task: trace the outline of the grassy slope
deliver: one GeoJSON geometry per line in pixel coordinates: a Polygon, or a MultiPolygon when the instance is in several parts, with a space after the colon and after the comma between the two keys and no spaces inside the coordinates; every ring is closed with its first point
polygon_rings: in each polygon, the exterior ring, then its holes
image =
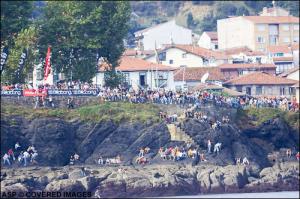
{"type": "Polygon", "coordinates": [[[254,108],[250,108],[246,110],[239,110],[236,119],[237,124],[242,128],[246,128],[250,125],[254,126],[258,126],[270,119],[277,118],[275,117],[280,117],[285,121],[291,126],[295,128],[299,128],[299,113],[290,112],[284,111],[279,110],[281,109],[266,108],[262,108],[258,109],[254,108]]]}
{"type": "Polygon", "coordinates": [[[131,122],[136,121],[145,122],[151,120],[155,122],[159,121],[158,112],[159,114],[159,109],[157,106],[150,104],[140,104],[120,103],[116,102],[112,103],[107,102],[102,104],[92,104],[88,105],[75,109],[68,109],[64,108],[60,109],[36,109],[36,110],[29,108],[11,105],[3,106],[1,110],[1,116],[7,116],[18,115],[23,116],[28,119],[32,119],[40,117],[57,117],[62,118],[67,120],[71,120],[77,118],[83,121],[92,122],[96,122],[112,120],[117,123],[124,121],[128,121],[131,122]]]}

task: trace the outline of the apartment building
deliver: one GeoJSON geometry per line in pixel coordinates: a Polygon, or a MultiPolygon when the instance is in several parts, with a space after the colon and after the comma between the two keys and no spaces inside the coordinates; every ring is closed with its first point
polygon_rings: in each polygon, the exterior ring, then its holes
{"type": "Polygon", "coordinates": [[[269,46],[282,45],[290,45],[294,44],[299,43],[299,18],[291,16],[241,16],[237,17],[234,17],[223,19],[217,21],[218,41],[219,49],[225,49],[232,48],[240,46],[248,46],[251,50],[266,51],[269,46]]]}

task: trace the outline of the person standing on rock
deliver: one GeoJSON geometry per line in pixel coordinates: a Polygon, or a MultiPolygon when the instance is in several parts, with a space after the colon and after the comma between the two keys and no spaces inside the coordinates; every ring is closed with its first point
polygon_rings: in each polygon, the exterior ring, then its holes
{"type": "Polygon", "coordinates": [[[74,164],[78,162],[79,162],[79,158],[80,158],[78,154],[76,152],[74,155],[74,164]]]}
{"type": "Polygon", "coordinates": [[[143,157],[144,155],[144,149],[142,147],[139,152],[139,157],[143,157]]]}
{"type": "Polygon", "coordinates": [[[101,190],[97,189],[94,196],[97,198],[101,198],[100,191],[101,190]]]}
{"type": "Polygon", "coordinates": [[[292,153],[291,149],[287,149],[286,154],[288,158],[291,158],[292,154],[292,153]]]}
{"type": "Polygon", "coordinates": [[[215,151],[218,155],[221,149],[221,143],[216,143],[214,146],[214,153],[215,151]]]}
{"type": "Polygon", "coordinates": [[[300,157],[300,153],[298,152],[297,151],[296,158],[299,162],[300,157]]]}
{"type": "Polygon", "coordinates": [[[249,160],[245,157],[244,156],[242,163],[244,165],[249,165],[249,160]]]}
{"type": "Polygon", "coordinates": [[[8,152],[9,158],[13,161],[15,161],[15,157],[14,153],[12,149],[9,149],[8,152]]]}
{"type": "Polygon", "coordinates": [[[7,163],[9,167],[11,164],[9,158],[9,156],[6,152],[3,157],[4,162],[4,166],[6,162],[7,163]]]}
{"type": "Polygon", "coordinates": [[[209,155],[211,152],[211,141],[209,139],[207,142],[208,150],[209,155]]]}

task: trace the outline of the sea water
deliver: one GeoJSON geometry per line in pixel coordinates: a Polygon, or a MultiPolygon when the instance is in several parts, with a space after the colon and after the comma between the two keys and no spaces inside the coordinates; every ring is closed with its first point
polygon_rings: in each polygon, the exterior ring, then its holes
{"type": "MultiPolygon", "coordinates": [[[[300,191],[284,191],[282,192],[273,192],[255,193],[239,193],[213,194],[206,194],[187,196],[179,196],[169,197],[170,198],[299,198],[300,191]]],[[[169,198],[168,197],[164,197],[167,198],[169,198]]]]}

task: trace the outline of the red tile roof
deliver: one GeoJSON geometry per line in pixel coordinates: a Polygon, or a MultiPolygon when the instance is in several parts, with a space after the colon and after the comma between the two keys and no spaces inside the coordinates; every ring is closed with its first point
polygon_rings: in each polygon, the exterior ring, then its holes
{"type": "Polygon", "coordinates": [[[220,52],[218,52],[208,49],[197,46],[189,45],[173,44],[175,45],[165,45],[166,48],[164,49],[173,48],[177,48],[182,50],[196,55],[201,57],[208,58],[213,57],[217,59],[227,59],[227,57],[224,53],[220,52]]]}
{"type": "Polygon", "coordinates": [[[273,57],[273,62],[287,61],[293,62],[291,61],[293,61],[293,57],[273,57]]]}
{"type": "Polygon", "coordinates": [[[268,68],[272,69],[274,68],[275,70],[276,66],[273,64],[260,64],[256,63],[240,64],[228,64],[227,63],[219,65],[219,68],[222,69],[237,69],[254,68],[268,68]]]}
{"type": "Polygon", "coordinates": [[[281,23],[298,23],[299,25],[299,17],[289,16],[242,16],[242,18],[249,20],[255,23],[274,23],[276,24],[281,23]]]}
{"type": "Polygon", "coordinates": [[[239,47],[230,48],[222,50],[218,51],[221,52],[225,53],[228,56],[233,55],[237,55],[241,53],[243,53],[248,56],[259,56],[264,55],[266,54],[260,51],[253,51],[249,48],[246,46],[241,46],[239,47]]]}
{"type": "Polygon", "coordinates": [[[212,40],[218,40],[218,36],[217,32],[205,32],[211,39],[212,40]]]}
{"type": "Polygon", "coordinates": [[[297,81],[280,77],[268,74],[269,73],[259,72],[253,72],[230,80],[224,83],[224,85],[293,85],[298,82],[297,81]]]}
{"type": "Polygon", "coordinates": [[[174,80],[177,81],[181,81],[183,78],[183,73],[185,74],[184,79],[187,81],[200,81],[203,75],[208,72],[209,74],[208,79],[206,80],[214,81],[218,81],[225,80],[225,78],[218,67],[193,67],[189,68],[185,68],[185,72],[183,68],[178,69],[175,71],[174,72],[174,80]]]}
{"type": "Polygon", "coordinates": [[[268,52],[273,53],[291,53],[291,47],[290,47],[287,45],[279,45],[277,46],[269,46],[267,49],[268,52]]]}
{"type": "MultiPolygon", "coordinates": [[[[156,70],[156,69],[159,71],[171,71],[176,70],[176,68],[150,62],[146,61],[142,59],[134,58],[126,56],[122,56],[119,65],[116,69],[120,71],[141,71],[156,70]]],[[[109,68],[107,64],[102,64],[102,66],[100,66],[100,71],[105,71],[105,69],[109,68]]]]}

